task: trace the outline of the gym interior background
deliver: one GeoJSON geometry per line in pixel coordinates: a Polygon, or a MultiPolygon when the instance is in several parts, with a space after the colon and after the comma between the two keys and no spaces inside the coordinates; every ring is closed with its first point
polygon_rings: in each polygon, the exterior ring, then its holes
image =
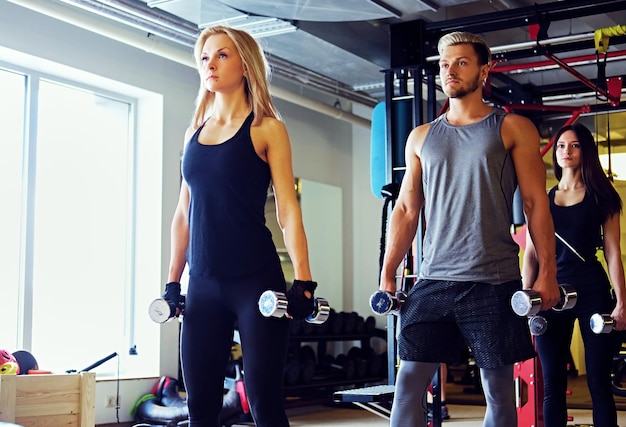
{"type": "MultiPolygon", "coordinates": [[[[98,100],[115,99],[129,104],[128,137],[133,140],[132,159],[133,192],[107,205],[95,205],[93,213],[108,218],[122,211],[121,223],[133,225],[129,246],[116,249],[125,257],[113,257],[114,250],[92,257],[89,272],[76,261],[94,248],[73,244],[73,239],[56,238],[50,251],[35,259],[1,257],[0,266],[18,286],[4,286],[3,309],[10,320],[0,348],[37,348],[41,368],[59,371],[82,368],[114,351],[119,355],[96,369],[98,376],[96,391],[96,425],[130,420],[129,410],[139,397],[149,392],[160,375],[178,377],[177,322],[157,326],[148,320],[146,307],[160,292],[169,257],[169,223],[177,200],[182,137],[190,119],[199,81],[188,48],[189,33],[174,34],[171,40],[144,30],[145,21],[120,14],[116,18],[93,13],[93,9],[123,7],[128,11],[150,12],[152,18],[163,16],[184,29],[218,20],[236,26],[236,16],[256,2],[234,1],[211,2],[216,15],[200,0],[153,1],[129,0],[0,0],[0,73],[6,71],[43,87],[51,82],[101,96],[98,100]],[[60,295],[43,304],[36,273],[41,260],[63,266],[64,277],[48,282],[60,295]],[[132,269],[116,269],[121,285],[113,291],[113,282],[97,282],[117,262],[130,262],[132,269]],[[110,407],[109,397],[119,393],[121,398],[121,410],[110,407]],[[59,288],[59,283],[73,282],[72,287],[59,288]],[[109,329],[117,329],[116,335],[107,337],[109,329]]],[[[367,299],[377,287],[382,201],[370,188],[370,136],[372,109],[385,98],[383,69],[389,67],[389,25],[423,19],[427,22],[454,22],[471,27],[472,19],[487,14],[526,9],[536,2],[507,0],[475,1],[354,1],[335,6],[330,0],[321,4],[342,22],[324,22],[323,11],[297,7],[298,1],[274,2],[279,13],[286,16],[284,28],[262,39],[275,70],[272,89],[293,141],[294,173],[306,183],[329,191],[320,210],[335,213],[330,220],[319,221],[319,211],[304,216],[310,238],[314,277],[320,282],[319,295],[326,297],[336,310],[370,315],[367,299]]],[[[580,118],[597,132],[602,152],[611,151],[616,184],[623,198],[626,194],[617,160],[626,142],[626,117],[619,100],[625,99],[621,89],[615,106],[596,98],[594,88],[574,85],[575,78],[540,58],[524,58],[531,66],[513,68],[492,81],[500,97],[508,85],[517,91],[509,96],[524,97],[533,90],[553,96],[548,103],[575,107],[592,105],[580,118]]],[[[580,50],[556,53],[560,57],[576,56],[575,69],[592,83],[599,77],[596,59],[586,55],[592,30],[626,24],[626,5],[600,1],[589,17],[563,18],[550,27],[550,36],[574,37],[566,43],[580,43],[580,50]]],[[[57,206],[49,205],[69,219],[62,227],[72,227],[75,215],[90,211],[77,210],[90,189],[66,193],[86,176],[61,176],[58,191],[65,191],[57,206]]],[[[79,138],[86,153],[101,150],[108,142],[97,139],[101,119],[80,127],[70,121],[62,124],[57,137],[79,138]]],[[[621,78],[626,74],[625,38],[619,27],[611,39],[605,77],[621,78]]],[[[531,42],[527,27],[487,35],[491,46],[531,42]]],[[[539,127],[544,141],[572,114],[566,110],[531,113],[546,116],[539,127]]],[[[21,196],[32,193],[35,167],[25,161],[17,202],[6,206],[27,206],[21,196]]],[[[26,258],[36,248],[37,236],[17,234],[15,243],[26,258]]],[[[579,9],[584,1],[539,2],[544,7],[558,3],[554,16],[579,9]]],[[[20,217],[0,231],[12,237],[22,228],[20,217]]],[[[29,102],[23,103],[20,116],[38,118],[29,102]]],[[[2,191],[15,187],[15,177],[3,175],[2,191]]],[[[59,101],[51,106],[60,113],[72,111],[69,104],[59,101]]],[[[4,118],[17,110],[0,102],[4,118]]],[[[251,10],[246,22],[264,20],[253,16],[263,11],[251,10]]],[[[27,128],[22,136],[36,136],[37,126],[27,128]]],[[[3,128],[22,123],[3,119],[3,128]]],[[[384,329],[385,319],[378,317],[377,326],[384,329]]],[[[33,86],[23,92],[30,97],[33,86]]]]}

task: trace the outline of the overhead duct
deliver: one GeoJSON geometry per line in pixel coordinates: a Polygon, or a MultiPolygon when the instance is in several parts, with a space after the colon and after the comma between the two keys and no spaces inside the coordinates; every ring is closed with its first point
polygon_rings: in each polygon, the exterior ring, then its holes
{"type": "Polygon", "coordinates": [[[57,0],[70,6],[76,7],[84,10],[135,28],[167,39],[188,47],[192,47],[199,32],[198,28],[185,21],[180,18],[162,13],[157,13],[156,9],[151,8],[136,2],[131,2],[127,0],[57,0]]]}
{"type": "MultiPolygon", "coordinates": [[[[92,31],[109,38],[192,68],[197,68],[190,51],[196,37],[189,34],[190,26],[181,32],[166,30],[162,25],[156,25],[161,16],[153,16],[149,19],[141,19],[128,11],[113,11],[109,4],[114,2],[109,0],[106,5],[94,0],[62,0],[66,3],[78,5],[83,9],[145,31],[150,34],[158,35],[187,46],[189,50],[180,49],[160,42],[154,37],[140,35],[135,32],[110,24],[87,13],[82,13],[75,8],[65,6],[45,0],[7,0],[13,3],[86,30],[92,31]]],[[[331,117],[367,128],[371,127],[371,121],[367,119],[275,86],[271,86],[270,90],[273,96],[331,117]]],[[[308,73],[305,77],[307,81],[307,85],[325,87],[330,82],[317,79],[315,75],[308,73]]],[[[358,101],[342,92],[336,85],[331,93],[334,96],[340,96],[350,101],[370,105],[362,100],[358,101]]],[[[285,68],[285,63],[280,63],[274,68],[270,62],[274,74],[280,77],[280,70],[285,68]]],[[[174,25],[174,21],[167,24],[174,25]]]]}
{"type": "MultiPolygon", "coordinates": [[[[131,0],[58,0],[67,4],[82,8],[96,14],[125,24],[180,44],[189,48],[193,48],[199,29],[194,25],[178,17],[131,0]]],[[[335,80],[313,72],[307,69],[276,57],[271,56],[267,59],[275,76],[299,83],[304,83],[309,87],[333,96],[339,96],[349,101],[373,107],[378,101],[370,96],[356,92],[353,88],[335,80]]]]}

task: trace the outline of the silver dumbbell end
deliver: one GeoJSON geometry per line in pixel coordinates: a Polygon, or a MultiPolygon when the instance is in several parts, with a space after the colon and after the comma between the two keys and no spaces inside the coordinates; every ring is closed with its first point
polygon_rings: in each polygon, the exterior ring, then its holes
{"type": "Polygon", "coordinates": [[[593,332],[597,334],[605,333],[609,333],[613,330],[615,322],[614,321],[609,314],[602,314],[596,313],[591,316],[590,321],[590,327],[593,332]]]}
{"type": "Polygon", "coordinates": [[[511,298],[511,307],[516,314],[520,316],[535,316],[541,309],[541,297],[538,292],[530,290],[520,290],[515,292],[511,298]]]}
{"type": "Polygon", "coordinates": [[[375,314],[382,315],[386,315],[392,313],[397,315],[407,296],[404,292],[398,292],[394,295],[389,292],[379,290],[372,294],[370,298],[370,307],[375,314]]]}
{"type": "Polygon", "coordinates": [[[370,300],[370,306],[373,312],[377,314],[382,315],[388,314],[391,310],[393,306],[393,298],[391,294],[387,292],[382,291],[378,291],[371,295],[370,300]]]}
{"type": "MultiPolygon", "coordinates": [[[[511,299],[511,305],[514,312],[520,316],[535,316],[541,309],[542,300],[539,293],[535,291],[527,289],[526,289],[515,292],[511,299]]],[[[554,311],[560,311],[573,308],[576,304],[577,300],[577,292],[572,285],[563,284],[559,285],[560,297],[559,301],[553,308],[554,311]]]]}
{"type": "Polygon", "coordinates": [[[314,324],[321,324],[325,322],[329,318],[330,312],[330,306],[327,300],[323,298],[315,298],[314,305],[315,303],[315,308],[314,312],[310,315],[305,318],[306,322],[314,324]]]}
{"type": "Polygon", "coordinates": [[[569,309],[573,308],[576,304],[577,300],[577,292],[572,285],[566,284],[560,284],[559,288],[561,295],[559,302],[553,307],[553,310],[560,311],[569,309]]]}
{"type": "Polygon", "coordinates": [[[528,323],[530,331],[533,336],[538,336],[543,334],[546,332],[548,324],[546,319],[542,316],[532,316],[528,318],[528,323]]]}
{"type": "Polygon", "coordinates": [[[258,304],[259,310],[263,316],[268,317],[282,317],[286,313],[287,309],[287,299],[285,294],[281,292],[273,291],[269,290],[262,293],[259,299],[258,304]]]}
{"type": "Polygon", "coordinates": [[[164,323],[168,321],[176,315],[175,311],[165,299],[161,298],[157,298],[150,304],[148,310],[151,320],[157,323],[164,323]]]}

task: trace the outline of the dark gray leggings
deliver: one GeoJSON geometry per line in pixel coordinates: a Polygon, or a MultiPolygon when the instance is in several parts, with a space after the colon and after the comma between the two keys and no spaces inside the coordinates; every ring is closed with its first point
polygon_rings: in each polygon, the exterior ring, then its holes
{"type": "Polygon", "coordinates": [[[217,427],[219,414],[222,404],[225,372],[232,345],[233,333],[236,324],[240,335],[244,364],[244,380],[253,418],[258,427],[289,427],[284,407],[283,374],[288,342],[289,321],[285,318],[265,318],[258,311],[258,298],[262,292],[269,289],[285,291],[285,283],[280,266],[274,266],[249,277],[222,278],[190,277],[181,336],[181,359],[190,417],[190,427],[217,427]]]}
{"type": "MultiPolygon", "coordinates": [[[[426,399],[427,390],[440,363],[406,361],[402,360],[397,375],[395,393],[391,413],[390,427],[427,427],[426,399]]],[[[490,369],[480,369],[482,383],[486,400],[486,409],[483,426],[488,427],[517,426],[517,413],[515,405],[515,400],[513,374],[513,364],[498,368],[490,369]]]]}

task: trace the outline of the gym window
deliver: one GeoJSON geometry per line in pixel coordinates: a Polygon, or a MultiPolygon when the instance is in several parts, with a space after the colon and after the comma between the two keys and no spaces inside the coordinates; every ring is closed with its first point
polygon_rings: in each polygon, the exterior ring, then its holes
{"type": "MultiPolygon", "coordinates": [[[[100,376],[155,376],[158,372],[159,346],[159,327],[148,320],[146,307],[160,278],[161,192],[162,146],[162,113],[161,96],[84,74],[76,81],[53,74],[42,74],[39,69],[21,68],[20,64],[0,63],[0,113],[3,125],[0,129],[0,192],[3,219],[0,223],[0,269],[3,273],[2,307],[4,320],[1,347],[10,351],[24,349],[32,352],[42,369],[60,373],[70,370],[80,371],[113,353],[119,356],[92,370],[100,376]]],[[[80,76],[79,71],[62,74],[80,76]]]]}

